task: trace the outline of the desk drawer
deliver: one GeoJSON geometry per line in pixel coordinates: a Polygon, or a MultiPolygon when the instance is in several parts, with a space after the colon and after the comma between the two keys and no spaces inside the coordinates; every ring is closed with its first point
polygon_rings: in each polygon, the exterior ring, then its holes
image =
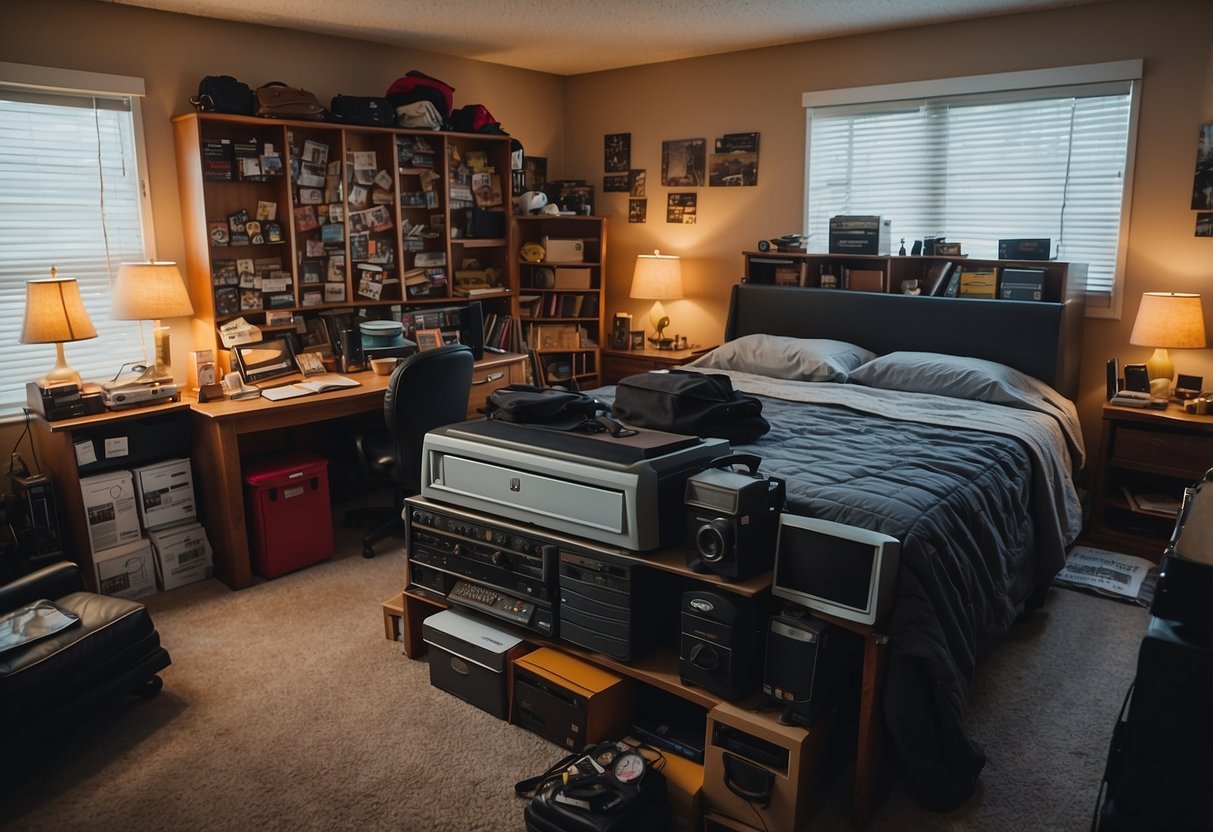
{"type": "Polygon", "coordinates": [[[1202,478],[1207,469],[1213,465],[1213,435],[1178,431],[1148,430],[1122,426],[1115,431],[1110,460],[1111,464],[1188,480],[1194,483],[1202,478]]]}
{"type": "Polygon", "coordinates": [[[475,369],[468,404],[468,419],[483,416],[479,411],[485,404],[492,392],[506,386],[511,383],[511,366],[498,366],[475,369]]]}

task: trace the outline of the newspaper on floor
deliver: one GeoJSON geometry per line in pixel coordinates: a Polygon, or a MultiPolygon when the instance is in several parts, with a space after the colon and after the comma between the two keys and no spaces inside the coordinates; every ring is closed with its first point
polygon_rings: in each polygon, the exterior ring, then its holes
{"type": "Polygon", "coordinates": [[[1068,555],[1066,565],[1054,578],[1054,583],[1064,586],[1090,590],[1098,594],[1130,601],[1148,607],[1152,601],[1158,576],[1158,565],[1146,559],[1086,546],[1076,546],[1068,555]]]}

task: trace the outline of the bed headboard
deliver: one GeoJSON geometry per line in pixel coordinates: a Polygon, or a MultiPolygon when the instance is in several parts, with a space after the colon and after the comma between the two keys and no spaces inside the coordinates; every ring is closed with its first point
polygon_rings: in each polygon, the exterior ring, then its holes
{"type": "Polygon", "coordinates": [[[729,340],[748,334],[761,333],[808,338],[826,338],[850,342],[879,354],[903,350],[970,356],[1003,363],[1048,383],[1071,400],[1077,397],[1081,334],[1084,310],[1080,297],[1059,303],[926,297],[742,283],[734,285],[724,339],[729,340]]]}

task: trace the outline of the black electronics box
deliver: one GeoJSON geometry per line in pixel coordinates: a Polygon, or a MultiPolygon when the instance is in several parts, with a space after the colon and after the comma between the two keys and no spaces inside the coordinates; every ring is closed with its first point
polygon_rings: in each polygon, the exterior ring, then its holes
{"type": "Polygon", "coordinates": [[[1000,239],[998,243],[998,253],[999,259],[1010,260],[1050,260],[1051,238],[1015,238],[1013,239],[1000,239]]]}
{"type": "Polygon", "coordinates": [[[1002,269],[999,281],[999,295],[1002,300],[1013,300],[1039,301],[1044,299],[1045,270],[1041,269],[1006,267],[1002,269]]]}
{"type": "Polygon", "coordinates": [[[60,384],[47,387],[42,387],[35,382],[28,382],[26,386],[27,392],[27,403],[31,411],[43,417],[49,421],[53,421],[85,415],[85,406],[79,385],[73,384],[60,384]]]}
{"type": "Polygon", "coordinates": [[[891,221],[874,215],[839,216],[829,218],[829,254],[886,255],[890,254],[891,221]]]}
{"type": "Polygon", "coordinates": [[[501,719],[508,718],[508,693],[505,672],[511,661],[531,649],[525,642],[467,613],[448,608],[423,620],[423,640],[430,647],[429,666],[431,684],[501,719]]]}

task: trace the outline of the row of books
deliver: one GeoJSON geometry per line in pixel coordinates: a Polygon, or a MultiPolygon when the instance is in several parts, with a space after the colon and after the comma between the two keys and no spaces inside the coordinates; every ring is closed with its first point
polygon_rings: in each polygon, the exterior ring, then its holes
{"type": "Polygon", "coordinates": [[[508,352],[514,352],[518,350],[521,334],[519,323],[512,315],[501,315],[492,312],[484,318],[484,346],[496,350],[508,352]]]}
{"type": "Polygon", "coordinates": [[[553,293],[544,295],[530,294],[519,296],[520,316],[528,318],[597,318],[598,312],[599,296],[597,292],[587,292],[585,293],[553,293]]]}

